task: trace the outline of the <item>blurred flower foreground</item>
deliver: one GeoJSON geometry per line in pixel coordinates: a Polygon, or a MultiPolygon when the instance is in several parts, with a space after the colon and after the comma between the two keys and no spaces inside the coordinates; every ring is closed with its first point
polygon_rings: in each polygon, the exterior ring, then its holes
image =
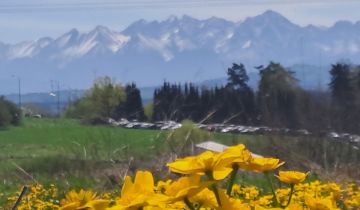
{"type": "Polygon", "coordinates": [[[308,173],[293,171],[282,171],[281,167],[286,163],[278,159],[255,156],[241,144],[229,148],[220,153],[207,151],[195,156],[186,157],[167,164],[169,168],[174,174],[175,179],[155,181],[153,175],[150,171],[138,171],[133,178],[129,176],[125,178],[120,192],[107,192],[98,194],[91,190],[83,190],[60,193],[56,186],[52,185],[45,187],[39,184],[28,187],[25,193],[19,192],[8,198],[8,209],[30,210],[34,209],[85,210],[154,210],[171,209],[206,210],[236,210],[243,209],[247,210],[278,209],[296,209],[322,210],[345,209],[360,209],[360,192],[359,185],[355,183],[345,183],[339,184],[331,182],[307,181],[308,173]],[[246,172],[263,178],[264,187],[260,188],[249,185],[241,185],[241,180],[239,175],[246,172]]]}

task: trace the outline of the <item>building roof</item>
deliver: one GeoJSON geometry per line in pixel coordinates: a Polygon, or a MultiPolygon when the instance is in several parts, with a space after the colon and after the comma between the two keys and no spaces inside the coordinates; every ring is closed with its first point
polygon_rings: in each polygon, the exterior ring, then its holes
{"type": "MultiPolygon", "coordinates": [[[[210,140],[211,141],[207,141],[197,144],[196,143],[196,147],[202,149],[214,152],[221,152],[228,148],[229,146],[218,143],[210,140]]],[[[263,156],[253,153],[251,153],[253,157],[261,157],[263,156]]]]}
{"type": "Polygon", "coordinates": [[[206,150],[212,151],[215,152],[221,152],[228,148],[228,146],[212,141],[208,141],[204,142],[201,143],[197,144],[196,143],[196,147],[206,150]]]}

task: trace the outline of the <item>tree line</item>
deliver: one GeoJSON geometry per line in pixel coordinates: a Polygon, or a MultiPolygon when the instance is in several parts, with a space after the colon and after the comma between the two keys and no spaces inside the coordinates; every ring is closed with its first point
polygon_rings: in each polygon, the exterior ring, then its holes
{"type": "Polygon", "coordinates": [[[227,71],[228,79],[226,85],[218,87],[208,88],[201,88],[192,84],[185,84],[184,86],[171,84],[165,82],[161,88],[155,90],[154,97],[154,107],[153,120],[171,119],[178,121],[185,119],[191,119],[197,122],[202,121],[208,123],[227,123],[253,125],[263,124],[266,125],[278,126],[297,127],[299,118],[298,114],[302,111],[299,102],[299,97],[304,94],[293,75],[279,64],[271,63],[265,67],[258,67],[261,78],[259,84],[258,90],[254,91],[248,84],[249,77],[243,64],[233,64],[227,71]]]}
{"type": "Polygon", "coordinates": [[[189,119],[196,122],[211,123],[226,123],[250,125],[262,125],[274,127],[305,128],[314,131],[333,129],[339,131],[357,133],[360,129],[360,125],[357,120],[360,116],[360,67],[344,63],[337,63],[332,65],[330,70],[331,80],[329,84],[329,91],[311,91],[302,89],[293,73],[278,63],[271,62],[267,65],[256,67],[259,71],[260,79],[257,89],[253,89],[248,85],[249,78],[244,65],[235,63],[227,69],[227,85],[212,87],[202,87],[192,83],[183,84],[164,82],[162,86],[155,90],[152,102],[143,107],[140,91],[134,83],[123,86],[118,84],[108,77],[98,79],[84,97],[68,107],[66,112],[69,117],[85,118],[89,121],[96,119],[110,117],[116,119],[124,118],[132,120],[151,121],[171,120],[178,121],[189,119]]]}

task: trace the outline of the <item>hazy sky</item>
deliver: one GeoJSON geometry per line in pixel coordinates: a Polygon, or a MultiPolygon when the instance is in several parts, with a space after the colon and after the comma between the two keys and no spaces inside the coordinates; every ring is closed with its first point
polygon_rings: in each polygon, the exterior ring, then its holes
{"type": "Polygon", "coordinates": [[[197,18],[204,19],[213,16],[221,17],[229,20],[238,21],[243,20],[245,17],[257,15],[269,9],[276,11],[282,14],[293,22],[302,25],[312,24],[328,26],[339,20],[349,20],[354,22],[360,20],[360,0],[0,0],[0,41],[7,43],[13,43],[25,40],[37,39],[44,36],[56,37],[66,32],[72,28],[76,28],[82,31],[89,31],[97,25],[104,25],[116,30],[120,31],[134,21],[142,18],[148,20],[162,20],[172,15],[180,16],[186,14],[197,18]]]}

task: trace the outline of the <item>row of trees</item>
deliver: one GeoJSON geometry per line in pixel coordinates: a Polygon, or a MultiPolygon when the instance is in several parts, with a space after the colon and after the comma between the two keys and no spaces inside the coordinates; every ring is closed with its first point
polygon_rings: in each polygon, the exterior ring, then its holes
{"type": "Polygon", "coordinates": [[[165,82],[162,86],[154,91],[153,102],[147,105],[144,110],[139,90],[134,83],[123,87],[108,77],[100,78],[94,82],[93,87],[85,93],[85,97],[75,103],[67,109],[67,116],[82,118],[90,122],[95,119],[103,119],[109,117],[117,119],[121,118],[158,121],[163,120],[170,120],[181,121],[185,119],[190,119],[196,122],[215,123],[232,123],[250,125],[264,125],[276,127],[303,128],[319,131],[331,128],[339,131],[356,132],[360,129],[360,123],[356,122],[360,115],[360,72],[359,67],[354,67],[348,64],[340,63],[332,65],[331,72],[331,81],[329,85],[330,94],[326,92],[307,91],[301,88],[293,73],[289,71],[280,64],[271,62],[266,66],[258,66],[260,79],[257,90],[253,90],[248,84],[249,77],[243,64],[233,64],[227,71],[228,80],[226,85],[219,87],[208,88],[189,83],[182,85],[165,82]]]}
{"type": "Polygon", "coordinates": [[[2,96],[0,98],[0,128],[3,127],[5,127],[11,125],[17,125],[20,123],[21,117],[21,113],[20,109],[17,108],[15,104],[7,100],[2,96]]]}
{"type": "Polygon", "coordinates": [[[253,123],[255,116],[254,96],[251,89],[241,89],[237,90],[229,87],[217,87],[209,89],[201,89],[193,84],[186,84],[182,87],[181,85],[172,85],[168,83],[164,83],[162,87],[156,90],[154,94],[154,105],[152,118],[154,121],[165,120],[170,120],[181,121],[185,119],[191,119],[197,122],[234,122],[246,124],[253,123]]]}
{"type": "Polygon", "coordinates": [[[315,131],[320,131],[330,129],[347,132],[358,132],[360,128],[358,121],[360,117],[360,72],[359,67],[354,67],[348,64],[340,63],[334,64],[330,70],[331,78],[329,85],[330,92],[306,91],[299,86],[299,81],[294,77],[294,73],[289,71],[280,64],[271,62],[266,66],[259,66],[260,81],[256,91],[250,88],[248,84],[248,77],[244,65],[240,64],[235,64],[227,70],[228,81],[225,86],[208,89],[198,87],[192,84],[178,85],[166,83],[154,92],[154,107],[153,120],[170,119],[180,121],[184,119],[191,119],[195,121],[235,123],[250,125],[264,125],[276,127],[305,128],[315,131]]]}
{"type": "Polygon", "coordinates": [[[204,88],[200,89],[196,86],[192,84],[185,84],[183,87],[179,85],[172,85],[165,82],[161,88],[155,90],[154,97],[154,109],[153,120],[170,119],[180,121],[184,119],[191,119],[197,121],[248,124],[264,124],[276,126],[298,127],[299,114],[302,110],[299,99],[304,97],[304,94],[293,75],[279,64],[271,63],[266,67],[259,67],[261,78],[257,92],[251,89],[247,83],[249,79],[243,64],[235,64],[227,70],[228,77],[228,81],[226,85],[221,87],[215,87],[210,89],[204,88]]]}

